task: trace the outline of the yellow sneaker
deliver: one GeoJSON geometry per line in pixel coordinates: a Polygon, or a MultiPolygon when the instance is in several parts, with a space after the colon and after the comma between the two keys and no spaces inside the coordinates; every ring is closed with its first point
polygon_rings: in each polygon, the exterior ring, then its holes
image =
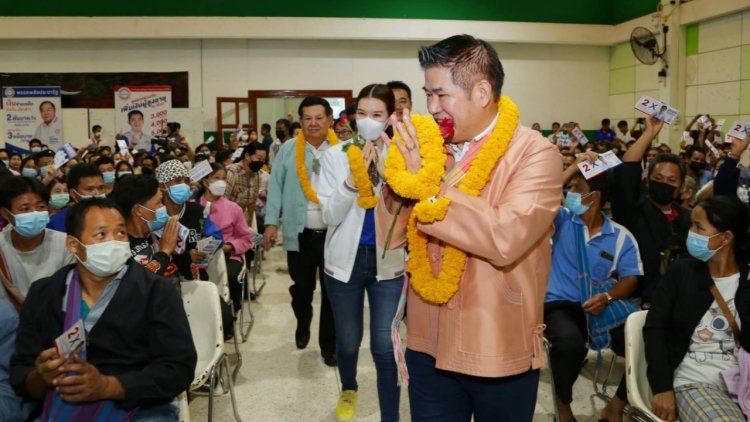
{"type": "Polygon", "coordinates": [[[356,414],[357,396],[357,391],[353,390],[345,390],[341,392],[336,411],[337,419],[342,422],[350,421],[354,418],[356,414]]]}

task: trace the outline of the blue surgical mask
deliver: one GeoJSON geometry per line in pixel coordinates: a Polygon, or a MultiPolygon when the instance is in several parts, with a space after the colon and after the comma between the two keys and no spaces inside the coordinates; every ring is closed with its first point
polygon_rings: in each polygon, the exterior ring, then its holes
{"type": "Polygon", "coordinates": [[[73,191],[75,191],[79,196],[81,201],[82,200],[94,198],[106,199],[106,195],[105,194],[93,195],[84,195],[74,189],[70,190],[73,191]]]}
{"type": "Polygon", "coordinates": [[[147,224],[151,232],[156,231],[164,227],[167,222],[169,218],[166,207],[162,206],[156,210],[152,210],[144,206],[139,204],[143,208],[152,212],[155,214],[155,220],[151,220],[151,221],[143,219],[147,224]]]}
{"type": "Polygon", "coordinates": [[[38,176],[37,170],[33,168],[30,168],[26,167],[22,169],[22,176],[26,177],[35,178],[38,176]]]}
{"type": "Polygon", "coordinates": [[[191,192],[189,186],[186,184],[182,183],[169,187],[169,195],[172,200],[175,204],[181,205],[185,203],[189,199],[191,192]]]}
{"type": "Polygon", "coordinates": [[[62,194],[52,194],[49,202],[51,206],[57,209],[61,209],[68,205],[70,198],[68,193],[64,193],[62,194]]]}
{"type": "Polygon", "coordinates": [[[581,215],[588,211],[591,206],[582,204],[583,197],[590,195],[592,193],[583,196],[579,193],[569,191],[565,198],[565,206],[572,212],[577,215],[581,215]]]}
{"type": "Polygon", "coordinates": [[[115,179],[115,172],[114,171],[110,171],[106,172],[102,172],[104,184],[107,185],[114,183],[115,179]]]}
{"type": "Polygon", "coordinates": [[[46,177],[46,172],[47,174],[46,169],[47,171],[46,167],[42,167],[39,172],[41,177],[43,178],[46,177]]]}
{"type": "Polygon", "coordinates": [[[690,255],[699,260],[706,262],[716,254],[721,248],[714,250],[709,249],[708,244],[711,238],[722,234],[723,233],[718,233],[712,236],[701,235],[689,230],[686,243],[687,249],[690,255]]]}
{"type": "Polygon", "coordinates": [[[20,214],[12,214],[15,221],[14,228],[17,233],[24,237],[30,238],[40,234],[46,227],[49,221],[49,215],[47,211],[36,211],[20,214]]]}

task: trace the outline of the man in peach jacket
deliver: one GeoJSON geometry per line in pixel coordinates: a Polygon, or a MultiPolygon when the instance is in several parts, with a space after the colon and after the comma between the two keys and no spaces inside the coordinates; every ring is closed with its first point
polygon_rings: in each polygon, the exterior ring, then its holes
{"type": "MultiPolygon", "coordinates": [[[[465,252],[468,259],[458,290],[445,305],[427,303],[410,288],[407,299],[407,325],[408,337],[406,359],[410,377],[409,393],[412,421],[500,421],[532,421],[540,369],[544,364],[542,344],[543,327],[543,305],[551,257],[550,242],[553,219],[561,200],[562,160],[556,149],[536,131],[518,124],[506,153],[495,166],[479,196],[471,196],[443,182],[440,195],[452,200],[445,218],[435,223],[418,225],[418,229],[429,236],[427,255],[435,275],[440,268],[443,244],[450,244],[465,252]]],[[[486,139],[503,117],[497,109],[505,74],[496,52],[487,42],[460,34],[419,51],[420,63],[425,72],[425,87],[429,112],[445,131],[448,170],[461,161],[474,145],[486,139]]],[[[406,109],[403,125],[392,118],[392,123],[403,139],[390,147],[398,147],[405,158],[407,169],[416,174],[421,166],[417,136],[406,109]]],[[[379,227],[388,227],[396,214],[396,196],[390,189],[385,189],[377,213],[379,227]]],[[[410,212],[401,209],[389,248],[405,245],[406,220],[410,212]]]]}

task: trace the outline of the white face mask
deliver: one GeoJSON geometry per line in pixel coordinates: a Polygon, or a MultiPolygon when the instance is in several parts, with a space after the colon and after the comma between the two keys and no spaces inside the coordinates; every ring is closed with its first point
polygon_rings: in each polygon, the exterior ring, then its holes
{"type": "Polygon", "coordinates": [[[245,142],[248,141],[249,137],[247,134],[244,134],[240,136],[241,141],[245,142]]]}
{"type": "Polygon", "coordinates": [[[225,181],[222,180],[218,180],[211,183],[208,188],[212,195],[220,197],[223,196],[226,190],[227,185],[225,181]]]}
{"type": "Polygon", "coordinates": [[[131,255],[130,246],[129,242],[119,241],[110,241],[87,245],[83,244],[80,240],[76,239],[86,250],[86,260],[82,262],[76,254],[76,259],[83,265],[93,274],[99,277],[106,277],[117,273],[123,269],[131,255]]]}
{"type": "Polygon", "coordinates": [[[356,122],[357,131],[360,136],[366,140],[373,141],[379,138],[381,134],[386,127],[386,122],[380,122],[368,117],[361,119],[357,119],[356,122]]]}
{"type": "Polygon", "coordinates": [[[181,164],[183,164],[185,168],[189,171],[192,169],[193,163],[190,161],[185,161],[181,164]]]}

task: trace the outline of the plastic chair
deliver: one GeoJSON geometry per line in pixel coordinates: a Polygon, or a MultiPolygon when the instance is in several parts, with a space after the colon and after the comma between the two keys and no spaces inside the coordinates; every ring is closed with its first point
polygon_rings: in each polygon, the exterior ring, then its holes
{"type": "Polygon", "coordinates": [[[608,394],[608,388],[613,385],[616,390],[617,386],[609,383],[612,377],[617,360],[617,356],[613,351],[610,361],[606,376],[600,383],[600,372],[605,366],[603,360],[601,363],[597,362],[592,379],[593,388],[596,396],[607,403],[612,399],[613,394],[608,394]]]}
{"type": "Polygon", "coordinates": [[[651,412],[652,395],[646,372],[647,366],[642,332],[648,310],[631,313],[626,322],[625,329],[626,351],[626,379],[629,404],[631,408],[630,416],[632,420],[650,422],[663,421],[651,412]]]}
{"type": "Polygon", "coordinates": [[[179,418],[180,422],[191,422],[189,410],[189,406],[187,394],[186,392],[182,392],[177,398],[176,400],[179,407],[179,418]]]}
{"type": "MultiPolygon", "coordinates": [[[[233,307],[229,291],[228,272],[226,263],[226,259],[223,253],[217,251],[210,259],[206,271],[210,282],[215,284],[222,299],[233,307]]],[[[237,363],[233,371],[233,379],[235,379],[243,363],[242,354],[239,348],[239,343],[237,334],[238,330],[235,328],[235,334],[232,339],[237,357],[237,363]]],[[[243,343],[245,340],[245,336],[243,336],[243,343]]],[[[244,285],[243,290],[244,293],[244,285]]]]}
{"type": "Polygon", "coordinates": [[[255,252],[254,257],[251,269],[252,269],[252,283],[253,291],[251,294],[251,300],[255,300],[260,294],[266,284],[266,277],[263,271],[262,262],[263,264],[263,257],[265,252],[262,246],[262,242],[257,243],[254,249],[255,252]],[[262,283],[261,283],[260,287],[257,287],[257,279],[260,278],[262,283]]]}
{"type": "Polygon", "coordinates": [[[227,356],[224,347],[221,309],[219,304],[218,293],[215,283],[202,281],[186,281],[181,284],[184,305],[198,357],[194,379],[190,387],[191,392],[201,387],[208,381],[209,390],[208,399],[208,422],[212,421],[214,389],[218,379],[225,377],[229,392],[235,418],[238,422],[242,422],[237,410],[232,377],[229,371],[227,356]]]}
{"type": "Polygon", "coordinates": [[[254,270],[248,269],[246,261],[238,277],[238,281],[241,288],[241,303],[239,307],[238,329],[243,343],[246,342],[250,332],[254,324],[254,315],[250,309],[249,300],[253,300],[253,292],[250,298],[246,297],[247,288],[249,281],[250,274],[252,271],[253,285],[255,276],[254,270]],[[248,322],[245,321],[245,317],[247,314],[248,322]]]}

